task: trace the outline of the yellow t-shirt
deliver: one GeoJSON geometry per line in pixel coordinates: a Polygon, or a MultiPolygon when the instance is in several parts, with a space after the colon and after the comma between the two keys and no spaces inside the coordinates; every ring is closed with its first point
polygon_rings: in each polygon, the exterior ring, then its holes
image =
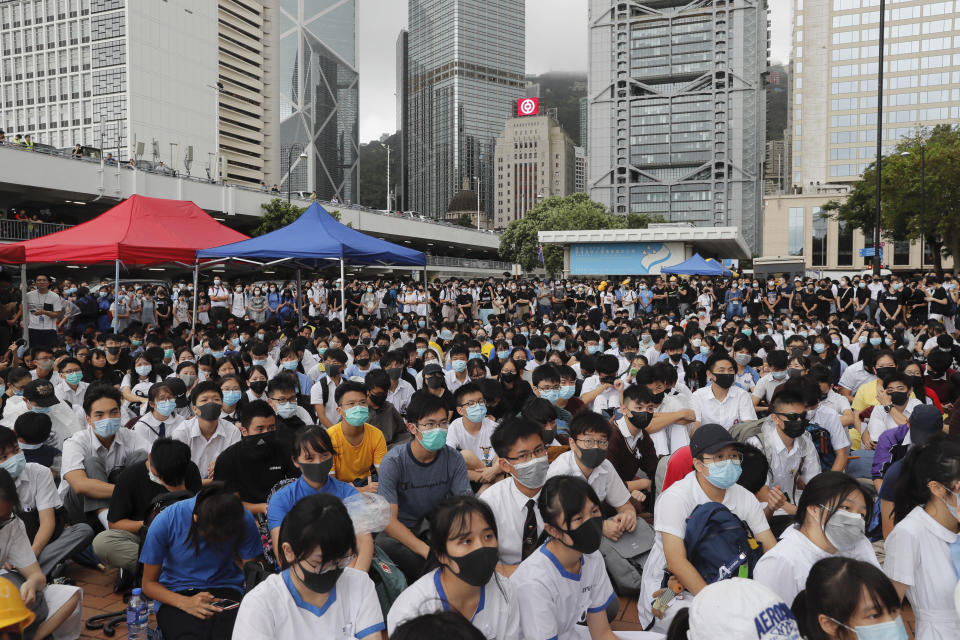
{"type": "Polygon", "coordinates": [[[342,431],[342,423],[337,423],[327,430],[337,454],[334,458],[334,475],[338,480],[349,483],[358,478],[365,478],[369,476],[371,464],[378,466],[387,452],[387,448],[384,436],[379,429],[369,424],[364,424],[364,437],[358,446],[351,445],[346,439],[342,431]]]}
{"type": "Polygon", "coordinates": [[[875,379],[860,386],[856,393],[853,401],[851,405],[853,410],[858,413],[869,407],[878,405],[877,388],[880,383],[880,379],[875,379]]]}

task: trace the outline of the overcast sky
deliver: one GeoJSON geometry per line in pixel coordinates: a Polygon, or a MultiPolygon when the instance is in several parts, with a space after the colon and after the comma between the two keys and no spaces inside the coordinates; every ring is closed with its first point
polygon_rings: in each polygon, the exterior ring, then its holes
{"type": "MultiPolygon", "coordinates": [[[[407,0],[357,0],[359,5],[360,127],[361,140],[365,142],[396,130],[396,65],[395,46],[398,32],[407,25],[407,0]]],[[[587,71],[587,0],[527,0],[526,73],[538,74],[550,71],[587,71]]],[[[791,32],[790,0],[768,0],[772,13],[772,58],[778,62],[785,62],[789,55],[791,32]]]]}

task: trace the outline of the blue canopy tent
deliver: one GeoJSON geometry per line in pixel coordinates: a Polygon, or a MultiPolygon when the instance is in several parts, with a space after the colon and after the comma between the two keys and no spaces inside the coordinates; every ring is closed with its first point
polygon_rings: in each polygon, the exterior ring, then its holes
{"type": "Polygon", "coordinates": [[[732,273],[719,262],[712,260],[705,260],[699,253],[695,253],[694,255],[685,261],[673,266],[662,268],[661,272],[665,274],[717,276],[726,275],[732,275],[732,273]]]}
{"type": "Polygon", "coordinates": [[[341,320],[345,328],[345,264],[391,266],[426,267],[426,257],[424,253],[367,235],[338,222],[319,203],[314,203],[293,223],[262,236],[217,247],[197,251],[197,260],[206,259],[232,260],[265,266],[291,262],[298,267],[297,302],[301,301],[299,267],[316,268],[328,267],[333,261],[339,261],[341,274],[341,320]]]}

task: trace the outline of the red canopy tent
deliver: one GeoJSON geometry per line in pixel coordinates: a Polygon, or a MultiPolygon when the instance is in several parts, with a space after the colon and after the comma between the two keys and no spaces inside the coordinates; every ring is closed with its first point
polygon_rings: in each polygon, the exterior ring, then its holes
{"type": "Polygon", "coordinates": [[[245,235],[221,224],[192,202],[152,198],[135,195],[93,219],[62,231],[38,238],[0,246],[0,263],[13,264],[53,263],[90,264],[116,262],[129,266],[140,266],[179,262],[191,266],[195,263],[197,250],[249,239],[245,235]]]}

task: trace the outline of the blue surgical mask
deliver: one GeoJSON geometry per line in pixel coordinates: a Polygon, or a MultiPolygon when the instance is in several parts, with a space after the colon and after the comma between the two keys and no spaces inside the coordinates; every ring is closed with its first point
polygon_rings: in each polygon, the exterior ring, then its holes
{"type": "Polygon", "coordinates": [[[908,635],[901,617],[898,615],[895,620],[871,625],[852,627],[832,618],[829,618],[839,625],[855,633],[858,640],[907,640],[908,635]]]}
{"type": "Polygon", "coordinates": [[[0,463],[0,466],[8,472],[12,478],[16,479],[21,474],[25,467],[26,463],[26,459],[24,453],[21,451],[12,456],[0,463]]]}
{"type": "Polygon", "coordinates": [[[870,337],[869,339],[869,343],[873,346],[879,346],[882,342],[881,338],[877,337],[870,337]]]}
{"type": "Polygon", "coordinates": [[[232,406],[239,402],[242,397],[242,392],[239,390],[223,390],[223,399],[224,405],[228,406],[232,406]]]}
{"type": "Polygon", "coordinates": [[[497,351],[497,357],[501,360],[505,360],[509,358],[510,354],[510,350],[499,350],[501,351],[497,351]]]}
{"type": "Polygon", "coordinates": [[[826,349],[826,345],[822,343],[815,343],[813,346],[813,350],[817,353],[824,353],[826,349]]]}
{"type": "Polygon", "coordinates": [[[277,415],[282,418],[286,419],[292,417],[296,412],[297,404],[292,402],[287,402],[278,404],[277,411],[277,415]]]}
{"type": "Polygon", "coordinates": [[[568,400],[574,396],[575,390],[575,385],[565,385],[560,387],[559,394],[560,399],[568,400]]]}
{"type": "Polygon", "coordinates": [[[783,380],[788,376],[787,371],[774,371],[770,374],[774,380],[783,380]]]}
{"type": "Polygon", "coordinates": [[[71,372],[64,375],[66,382],[72,385],[77,385],[82,381],[83,377],[83,372],[71,372]]]}
{"type": "Polygon", "coordinates": [[[586,350],[588,354],[594,354],[600,351],[601,347],[598,345],[587,345],[586,350]]]}
{"type": "Polygon", "coordinates": [[[467,363],[463,360],[453,360],[451,364],[452,370],[458,373],[465,371],[467,363]]]}
{"type": "Polygon", "coordinates": [[[136,372],[139,376],[145,376],[149,375],[153,368],[149,365],[145,365],[141,366],[134,367],[136,372]]]}
{"type": "Polygon", "coordinates": [[[219,359],[223,357],[224,353],[223,351],[211,351],[210,353],[215,359],[219,359]]]}
{"type": "Polygon", "coordinates": [[[282,368],[288,371],[292,371],[297,369],[298,363],[296,360],[289,360],[281,363],[282,368]]]}
{"type": "Polygon", "coordinates": [[[429,451],[439,451],[446,445],[447,429],[436,428],[422,433],[422,438],[421,443],[424,448],[429,451]]]}
{"type": "Polygon", "coordinates": [[[477,423],[482,421],[486,417],[487,409],[485,405],[478,404],[466,409],[467,418],[473,422],[477,423]]]}
{"type": "Polygon", "coordinates": [[[105,418],[94,422],[94,429],[96,434],[102,437],[112,437],[118,432],[121,426],[121,419],[118,417],[114,418],[105,418]]]}
{"type": "Polygon", "coordinates": [[[176,408],[176,399],[157,400],[156,407],[156,412],[165,417],[171,415],[176,408]]]}
{"type": "Polygon", "coordinates": [[[749,337],[753,334],[753,330],[750,328],[743,328],[742,331],[743,334],[749,337]]]}
{"type": "Polygon", "coordinates": [[[700,347],[700,354],[705,355],[711,354],[710,353],[710,347],[707,345],[703,345],[703,343],[700,347]]]}
{"type": "Polygon", "coordinates": [[[254,366],[265,366],[266,362],[266,360],[259,360],[255,359],[251,361],[254,366]]]}
{"type": "Polygon", "coordinates": [[[482,353],[470,353],[468,359],[483,359],[483,357],[482,353]]]}
{"type": "Polygon", "coordinates": [[[540,390],[540,396],[541,398],[548,401],[552,404],[556,404],[560,396],[560,391],[551,389],[552,390],[540,390]]]}
{"type": "Polygon", "coordinates": [[[722,489],[726,489],[734,485],[739,478],[742,472],[741,465],[731,460],[712,462],[707,465],[709,472],[707,480],[716,487],[722,489]]]}
{"type": "Polygon", "coordinates": [[[31,407],[32,412],[42,414],[49,414],[51,409],[50,407],[33,406],[32,409],[31,407]]]}

